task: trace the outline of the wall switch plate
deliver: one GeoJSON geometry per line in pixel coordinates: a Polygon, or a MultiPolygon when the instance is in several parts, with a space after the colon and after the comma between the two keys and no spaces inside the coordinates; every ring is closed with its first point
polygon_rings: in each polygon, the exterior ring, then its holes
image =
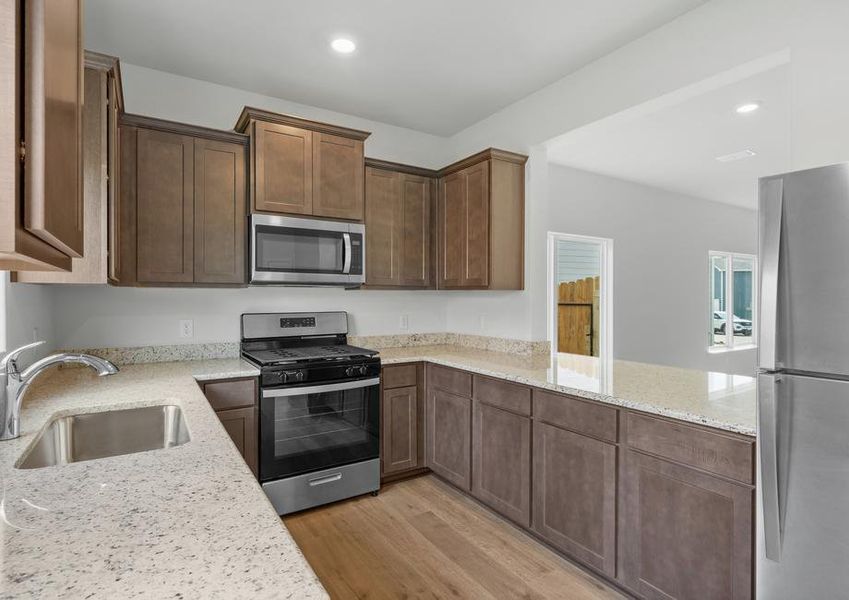
{"type": "Polygon", "coordinates": [[[409,316],[407,315],[401,315],[399,319],[399,329],[402,330],[408,330],[409,326],[409,316]]]}
{"type": "Polygon", "coordinates": [[[179,325],[179,334],[181,338],[189,338],[193,337],[193,320],[180,320],[179,325]]]}

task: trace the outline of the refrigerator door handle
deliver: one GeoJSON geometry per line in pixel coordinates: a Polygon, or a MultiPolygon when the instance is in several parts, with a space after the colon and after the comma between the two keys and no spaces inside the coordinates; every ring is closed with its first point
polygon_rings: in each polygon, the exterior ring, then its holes
{"type": "Polygon", "coordinates": [[[759,367],[769,371],[780,369],[781,364],[777,356],[778,302],[780,257],[783,208],[783,178],[773,178],[761,182],[760,197],[760,214],[759,251],[761,263],[760,268],[761,281],[760,290],[759,367]]]}
{"type": "Polygon", "coordinates": [[[766,558],[780,563],[781,551],[781,527],[778,470],[778,452],[777,441],[778,429],[776,400],[781,379],[780,375],[762,374],[758,376],[758,436],[760,479],[762,502],[764,544],[766,558]]]}

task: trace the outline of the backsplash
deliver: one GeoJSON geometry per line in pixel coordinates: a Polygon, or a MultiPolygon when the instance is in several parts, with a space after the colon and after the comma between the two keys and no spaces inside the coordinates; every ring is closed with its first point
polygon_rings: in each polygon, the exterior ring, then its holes
{"type": "MultiPolygon", "coordinates": [[[[454,333],[421,333],[378,336],[349,336],[348,340],[350,344],[367,348],[400,348],[449,344],[491,351],[522,355],[548,354],[550,346],[548,341],[532,341],[454,333]]],[[[218,342],[214,343],[152,346],[75,349],[67,349],[68,352],[83,352],[106,359],[118,365],[164,362],[229,358],[239,357],[239,344],[235,342],[218,342]]]]}

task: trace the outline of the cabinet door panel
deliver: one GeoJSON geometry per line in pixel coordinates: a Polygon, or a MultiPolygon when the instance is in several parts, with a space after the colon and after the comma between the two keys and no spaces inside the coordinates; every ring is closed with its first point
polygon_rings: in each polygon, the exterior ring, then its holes
{"type": "Polygon", "coordinates": [[[381,464],[383,468],[383,474],[396,473],[418,467],[418,401],[417,386],[412,386],[387,390],[383,391],[382,416],[383,451],[381,464]]]}
{"type": "Polygon", "coordinates": [[[473,441],[472,494],[508,518],[525,527],[530,526],[531,434],[531,423],[529,418],[511,413],[475,400],[474,407],[472,443],[473,441]]]}
{"type": "Polygon", "coordinates": [[[30,0],[25,2],[24,35],[24,86],[25,90],[24,135],[26,142],[26,167],[24,171],[24,224],[27,230],[70,257],[82,257],[84,249],[82,171],[82,164],[83,59],[82,0],[30,0]]]}
{"type": "Polygon", "coordinates": [[[439,255],[438,282],[440,288],[459,287],[464,283],[464,269],[466,246],[465,240],[466,222],[466,190],[465,175],[462,171],[443,178],[440,184],[441,188],[438,213],[439,219],[439,255]]]}
{"type": "Polygon", "coordinates": [[[615,576],[616,542],[616,446],[536,421],[533,427],[534,436],[533,499],[534,506],[533,529],[542,537],[561,551],[610,575],[615,576]]]}
{"type": "Polygon", "coordinates": [[[489,282],[489,161],[472,166],[465,170],[466,178],[466,212],[464,242],[465,242],[463,284],[467,287],[486,287],[489,282]]]}
{"type": "Polygon", "coordinates": [[[187,283],[193,281],[193,229],[193,138],[172,133],[143,129],[139,129],[137,135],[137,188],[136,192],[137,248],[137,276],[140,283],[187,283]]]}
{"type": "Polygon", "coordinates": [[[219,419],[252,472],[257,475],[258,454],[257,439],[257,421],[254,407],[220,411],[216,413],[219,419]]]}
{"type": "Polygon", "coordinates": [[[196,139],[194,147],[194,217],[195,223],[194,242],[194,281],[198,283],[244,283],[246,216],[245,158],[244,147],[238,144],[196,139]]]}
{"type": "Polygon", "coordinates": [[[430,390],[428,394],[428,417],[427,438],[428,466],[437,474],[454,484],[466,490],[470,490],[471,484],[471,400],[438,390],[430,390]]]}
{"type": "Polygon", "coordinates": [[[752,598],[752,515],[754,490],[689,468],[626,450],[621,493],[621,544],[623,560],[622,578],[625,585],[647,598],[715,600],[739,600],[752,598]]]}
{"type": "Polygon", "coordinates": [[[252,156],[254,160],[254,210],[261,211],[302,214],[313,214],[313,132],[279,124],[259,122],[255,122],[252,138],[252,156]]]}
{"type": "Polygon", "coordinates": [[[404,174],[401,177],[401,204],[402,220],[401,224],[400,283],[406,286],[426,286],[430,284],[430,261],[431,197],[432,181],[427,178],[404,174]]]}
{"type": "Polygon", "coordinates": [[[339,136],[315,132],[313,136],[313,215],[362,221],[364,209],[364,186],[363,182],[364,170],[363,142],[339,136]]]}
{"type": "Polygon", "coordinates": [[[400,257],[399,253],[401,208],[399,195],[400,177],[398,173],[379,169],[367,168],[366,173],[365,222],[366,228],[366,283],[372,285],[396,285],[400,283],[400,257]]]}

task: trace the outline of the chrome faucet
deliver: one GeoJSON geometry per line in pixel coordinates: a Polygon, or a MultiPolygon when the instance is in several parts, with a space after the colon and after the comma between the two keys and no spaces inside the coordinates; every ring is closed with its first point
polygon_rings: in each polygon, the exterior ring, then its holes
{"type": "Polygon", "coordinates": [[[16,361],[22,353],[45,343],[38,341],[13,350],[0,360],[0,414],[3,420],[0,430],[0,441],[17,438],[20,434],[20,411],[24,395],[33,379],[46,369],[54,365],[69,363],[78,363],[86,365],[95,370],[99,376],[113,375],[119,371],[110,361],[90,355],[78,353],[60,353],[48,356],[37,361],[21,372],[16,361]]]}

